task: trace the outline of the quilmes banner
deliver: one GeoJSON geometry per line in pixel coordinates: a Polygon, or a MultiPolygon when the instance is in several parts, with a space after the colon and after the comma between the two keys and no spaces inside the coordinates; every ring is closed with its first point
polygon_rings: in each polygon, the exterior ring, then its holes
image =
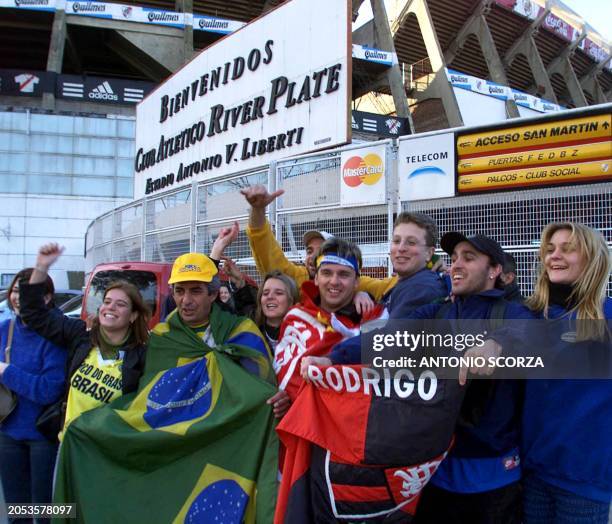
{"type": "Polygon", "coordinates": [[[482,94],[503,100],[512,99],[518,104],[543,113],[561,111],[563,107],[553,103],[490,81],[482,79],[451,69],[446,69],[448,81],[455,87],[482,94]]]}
{"type": "Polygon", "coordinates": [[[49,0],[0,0],[0,7],[50,11],[64,8],[67,14],[141,23],[163,25],[182,28],[186,25],[192,25],[194,30],[225,34],[231,33],[243,27],[246,23],[210,16],[196,15],[124,4],[93,1],[81,1],[69,0],[65,1],[49,0]]]}
{"type": "Polygon", "coordinates": [[[26,9],[30,10],[47,11],[56,11],[56,0],[0,0],[0,8],[26,9]]]}
{"type": "Polygon", "coordinates": [[[458,163],[458,189],[460,193],[480,192],[504,189],[532,188],[536,186],[578,184],[588,182],[602,182],[612,180],[612,131],[611,113],[607,112],[561,119],[548,119],[539,123],[513,127],[493,128],[475,133],[459,135],[457,139],[458,163]]]}
{"type": "Polygon", "coordinates": [[[193,14],[192,26],[194,30],[204,31],[225,34],[231,33],[246,25],[244,22],[230,20],[214,17],[193,14]]]}
{"type": "Polygon", "coordinates": [[[272,160],[331,147],[350,141],[350,38],[351,20],[348,1],[294,0],[284,4],[206,49],[150,94],[137,108],[135,175],[135,197],[139,198],[157,191],[264,165],[272,160]]]}
{"type": "Polygon", "coordinates": [[[397,62],[397,55],[394,53],[388,52],[362,45],[354,44],[352,46],[352,56],[355,58],[384,65],[389,66],[397,62]]]}
{"type": "Polygon", "coordinates": [[[185,14],[169,11],[134,6],[93,1],[81,1],[67,0],[65,7],[66,14],[71,15],[76,15],[127,21],[176,27],[184,27],[185,23],[185,14]]]}
{"type": "Polygon", "coordinates": [[[455,195],[455,142],[453,133],[443,133],[434,135],[401,139],[399,143],[398,161],[399,195],[401,201],[410,201],[451,197],[455,195]]]}
{"type": "Polygon", "coordinates": [[[346,151],[341,152],[341,182],[340,201],[342,207],[349,207],[365,205],[385,204],[385,197],[386,179],[385,144],[346,151]]]}

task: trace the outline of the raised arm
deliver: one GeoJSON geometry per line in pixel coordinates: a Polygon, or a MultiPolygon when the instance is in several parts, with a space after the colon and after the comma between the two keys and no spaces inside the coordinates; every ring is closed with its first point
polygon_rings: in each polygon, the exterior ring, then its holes
{"type": "Polygon", "coordinates": [[[36,261],[36,265],[28,283],[24,282],[20,283],[20,314],[24,322],[37,333],[51,342],[72,352],[88,335],[85,324],[82,320],[67,318],[58,308],[49,309],[44,301],[45,291],[44,281],[45,282],[49,268],[62,254],[64,248],[55,243],[41,245],[36,261]]]}
{"type": "Polygon", "coordinates": [[[241,190],[241,194],[245,197],[250,206],[249,223],[249,227],[255,229],[262,228],[266,221],[265,211],[267,206],[276,199],[276,198],[284,193],[283,189],[278,190],[270,194],[263,185],[255,185],[241,190]]]}
{"type": "Polygon", "coordinates": [[[235,241],[239,233],[239,225],[237,221],[230,227],[220,229],[220,231],[214,243],[210,253],[210,258],[211,258],[219,262],[223,257],[225,249],[235,241]]]}
{"type": "Polygon", "coordinates": [[[307,269],[303,266],[292,263],[286,257],[275,237],[265,215],[265,207],[285,191],[280,189],[270,195],[264,186],[254,186],[240,190],[251,207],[247,232],[249,242],[258,271],[262,276],[271,271],[277,269],[294,279],[298,287],[309,278],[307,269]]]}

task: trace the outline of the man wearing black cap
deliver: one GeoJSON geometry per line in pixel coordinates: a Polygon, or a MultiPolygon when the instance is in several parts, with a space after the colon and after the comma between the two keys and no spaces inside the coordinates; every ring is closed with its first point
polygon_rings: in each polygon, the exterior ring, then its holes
{"type": "MultiPolygon", "coordinates": [[[[517,381],[477,380],[469,383],[462,414],[480,412],[480,417],[462,417],[457,425],[455,446],[432,479],[425,491],[417,512],[417,523],[500,523],[509,524],[520,523],[521,513],[519,483],[521,472],[518,450],[518,427],[522,389],[517,381]]],[[[441,246],[452,258],[450,273],[454,303],[430,305],[416,310],[411,318],[434,319],[471,319],[478,320],[532,318],[527,309],[516,303],[507,302],[504,298],[503,284],[500,278],[505,257],[502,249],[496,241],[484,235],[466,236],[456,231],[442,236],[441,246]]]]}
{"type": "Polygon", "coordinates": [[[502,273],[500,277],[504,285],[505,299],[509,301],[516,301],[520,303],[524,303],[525,298],[522,294],[520,289],[516,281],[517,265],[516,261],[513,255],[505,251],[504,255],[505,255],[502,273]]]}

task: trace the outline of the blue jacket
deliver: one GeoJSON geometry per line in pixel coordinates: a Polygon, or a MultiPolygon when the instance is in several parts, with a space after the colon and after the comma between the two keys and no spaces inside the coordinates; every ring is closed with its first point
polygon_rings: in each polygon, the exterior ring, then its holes
{"type": "MultiPolygon", "coordinates": [[[[476,493],[499,488],[519,480],[521,473],[518,452],[522,389],[521,382],[477,379],[471,382],[466,393],[461,419],[457,425],[455,446],[432,479],[433,484],[452,492],[476,493]]],[[[447,309],[444,319],[486,320],[492,316],[494,304],[504,298],[504,291],[494,289],[479,294],[466,297],[459,297],[447,309]]],[[[354,337],[334,347],[330,356],[333,364],[348,364],[361,362],[361,346],[360,337],[354,337]]],[[[534,315],[521,304],[505,301],[504,319],[532,319],[534,315]]],[[[442,304],[430,304],[418,308],[404,318],[410,319],[435,319],[442,304]]],[[[490,328],[487,322],[482,329],[490,328]]]]}
{"type": "MultiPolygon", "coordinates": [[[[67,355],[66,351],[48,341],[29,328],[17,316],[15,324],[9,365],[0,378],[1,382],[18,395],[17,407],[3,422],[0,430],[15,440],[43,440],[46,438],[36,430],[36,420],[45,406],[59,400],[64,393],[67,355]]],[[[5,362],[5,350],[7,342],[10,320],[0,323],[0,360],[5,362]]]]}
{"type": "Polygon", "coordinates": [[[418,307],[429,304],[441,298],[445,297],[449,294],[449,290],[443,278],[433,271],[425,268],[410,276],[400,278],[396,284],[384,298],[383,296],[383,302],[389,311],[390,319],[404,319],[418,307]]]}
{"type": "MultiPolygon", "coordinates": [[[[523,392],[522,384],[518,381],[477,379],[469,383],[460,420],[457,425],[455,445],[432,479],[432,484],[452,492],[467,493],[477,493],[499,488],[518,481],[521,475],[520,460],[518,455],[519,437],[519,425],[523,392]],[[479,413],[474,423],[474,412],[479,413]]],[[[443,317],[447,319],[481,320],[485,322],[491,317],[494,304],[504,298],[504,290],[493,289],[479,294],[456,298],[443,317]]],[[[527,308],[517,303],[505,301],[504,319],[528,319],[534,317],[527,308]]],[[[418,309],[412,314],[410,318],[435,319],[442,304],[432,304],[418,309]]],[[[489,329],[488,323],[484,323],[483,329],[489,329]]]]}
{"type": "MultiPolygon", "coordinates": [[[[609,503],[612,498],[612,380],[527,380],[526,385],[526,396],[523,414],[522,447],[524,470],[544,481],[588,499],[609,503]]],[[[549,318],[558,319],[568,312],[561,307],[554,305],[549,308],[549,318]]],[[[605,319],[612,320],[612,298],[607,298],[604,304],[605,319]]],[[[558,339],[559,349],[568,344],[558,339]]]]}

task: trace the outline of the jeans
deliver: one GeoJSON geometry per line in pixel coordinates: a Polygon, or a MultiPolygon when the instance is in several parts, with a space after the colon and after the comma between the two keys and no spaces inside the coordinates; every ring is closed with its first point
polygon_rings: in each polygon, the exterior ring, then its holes
{"type": "MultiPolygon", "coordinates": [[[[58,444],[45,440],[38,441],[34,440],[24,441],[15,440],[0,431],[0,475],[6,503],[48,503],[52,501],[52,479],[58,444]]],[[[19,524],[25,524],[27,520],[19,519],[19,524]]],[[[49,522],[45,519],[37,519],[36,522],[49,522]]]]}
{"type": "Polygon", "coordinates": [[[611,514],[611,504],[590,500],[547,483],[529,474],[523,481],[524,493],[523,507],[524,511],[523,520],[524,524],[608,524],[611,514]]]}

